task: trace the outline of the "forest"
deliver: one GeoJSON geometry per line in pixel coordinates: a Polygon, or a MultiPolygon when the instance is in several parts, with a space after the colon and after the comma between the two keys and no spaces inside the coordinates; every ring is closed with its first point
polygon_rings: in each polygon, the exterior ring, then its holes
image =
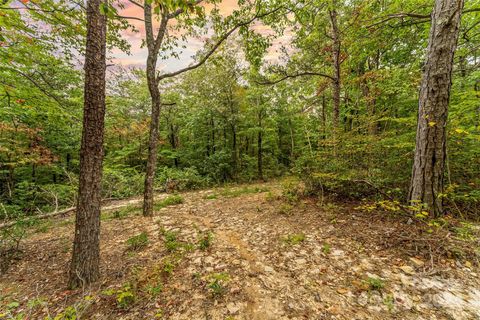
{"type": "Polygon", "coordinates": [[[0,319],[400,319],[480,319],[480,54],[480,0],[0,0],[0,319]]]}

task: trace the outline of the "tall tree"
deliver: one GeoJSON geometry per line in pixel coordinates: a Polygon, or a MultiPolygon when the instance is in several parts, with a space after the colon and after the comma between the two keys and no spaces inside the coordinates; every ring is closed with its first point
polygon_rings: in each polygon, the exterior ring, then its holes
{"type": "Polygon", "coordinates": [[[410,201],[424,203],[431,215],[437,216],[443,212],[443,199],[445,163],[447,154],[446,149],[446,129],[452,77],[453,59],[457,44],[460,23],[463,6],[463,0],[436,0],[432,14],[432,22],[427,53],[419,95],[419,106],[415,153],[409,197],[410,201]]]}
{"type": "Polygon", "coordinates": [[[103,145],[104,129],[105,103],[106,42],[106,32],[107,20],[105,15],[101,12],[106,4],[105,0],[87,0],[87,34],[85,60],[85,74],[84,109],[82,139],[80,155],[80,167],[78,201],[76,216],[75,234],[69,280],[69,286],[73,288],[82,285],[86,285],[95,281],[99,278],[100,251],[99,245],[100,225],[102,165],[104,153],[103,145]]]}
{"type": "Polygon", "coordinates": [[[260,10],[260,2],[243,6],[233,14],[223,20],[217,16],[218,12],[214,13],[212,20],[216,27],[223,30],[209,44],[206,51],[203,55],[199,54],[200,58],[196,62],[189,66],[173,72],[162,74],[156,74],[158,56],[163,46],[169,45],[174,47],[178,44],[176,38],[168,34],[168,24],[170,20],[177,20],[177,30],[183,28],[187,34],[196,35],[195,26],[204,27],[205,20],[204,9],[201,4],[219,2],[215,0],[180,1],[168,4],[164,4],[157,1],[145,1],[143,6],[137,3],[135,5],[142,7],[144,11],[144,20],[146,32],[146,41],[148,50],[147,67],[147,75],[148,85],[152,100],[151,121],[149,135],[149,146],[144,187],[144,195],[143,212],[144,216],[153,216],[153,190],[157,160],[159,132],[158,126],[161,107],[161,96],[158,86],[162,80],[174,77],[202,66],[237,29],[245,29],[254,21],[268,16],[280,10],[281,7],[268,11],[260,10]],[[152,18],[154,14],[160,16],[160,22],[156,35],[154,34],[152,18]],[[190,13],[196,13],[198,19],[189,16],[190,13]],[[251,11],[258,7],[253,17],[251,11]]]}

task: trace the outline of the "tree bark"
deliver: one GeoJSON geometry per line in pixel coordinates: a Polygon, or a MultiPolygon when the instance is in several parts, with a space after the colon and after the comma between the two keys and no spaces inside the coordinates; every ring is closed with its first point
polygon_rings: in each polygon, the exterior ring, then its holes
{"type": "Polygon", "coordinates": [[[170,132],[170,143],[173,150],[175,152],[174,163],[175,168],[178,168],[179,166],[179,162],[178,158],[176,154],[178,145],[177,134],[176,136],[177,127],[172,123],[169,124],[170,132]]]}
{"type": "Polygon", "coordinates": [[[152,11],[151,4],[144,3],[144,15],[148,53],[146,70],[148,86],[151,98],[152,107],[148,147],[148,153],[144,186],[143,216],[153,216],[154,192],[154,182],[157,163],[157,156],[159,133],[159,121],[161,106],[161,98],[156,71],[158,55],[166,30],[168,19],[165,13],[162,16],[158,34],[155,38],[153,34],[152,11]]]}
{"type": "Polygon", "coordinates": [[[427,54],[419,96],[419,107],[415,154],[409,196],[409,201],[419,202],[427,206],[428,212],[433,216],[437,216],[443,213],[443,200],[441,196],[444,186],[444,174],[446,158],[446,128],[452,76],[453,60],[458,38],[463,0],[436,0],[432,14],[432,24],[430,32],[427,54]]]}
{"type": "Polygon", "coordinates": [[[259,129],[257,138],[258,148],[257,160],[258,162],[258,179],[262,181],[264,180],[263,171],[263,122],[262,124],[263,116],[263,110],[259,109],[258,119],[258,123],[259,129]]]}
{"type": "Polygon", "coordinates": [[[155,72],[158,53],[153,53],[149,52],[147,63],[147,78],[148,86],[151,97],[151,105],[152,103],[148,148],[148,154],[145,179],[144,184],[144,191],[143,214],[145,216],[153,216],[154,192],[154,182],[157,163],[157,156],[159,133],[159,122],[161,103],[160,91],[157,85],[155,72]]]}
{"type": "Polygon", "coordinates": [[[85,81],[83,126],[80,159],[79,189],[72,260],[71,261],[69,277],[69,287],[73,288],[90,284],[99,279],[100,250],[99,246],[100,224],[102,165],[104,152],[103,146],[105,105],[106,41],[106,16],[100,13],[100,6],[105,3],[104,0],[89,0],[87,4],[87,33],[85,63],[85,81]]]}
{"type": "Polygon", "coordinates": [[[332,30],[333,47],[332,50],[333,62],[334,74],[332,83],[333,99],[333,128],[334,150],[336,154],[336,152],[339,127],[340,103],[341,103],[341,44],[340,31],[338,25],[337,11],[334,9],[329,11],[330,18],[332,30]]]}

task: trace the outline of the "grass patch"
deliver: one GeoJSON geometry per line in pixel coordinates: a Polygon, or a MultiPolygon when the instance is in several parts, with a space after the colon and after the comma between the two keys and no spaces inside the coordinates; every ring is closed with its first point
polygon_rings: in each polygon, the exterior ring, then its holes
{"type": "Polygon", "coordinates": [[[213,239],[213,233],[209,231],[208,232],[202,233],[200,233],[198,237],[199,239],[197,244],[199,249],[203,251],[204,251],[211,247],[213,239]]]}
{"type": "Polygon", "coordinates": [[[155,210],[159,210],[166,207],[171,206],[172,206],[184,203],[184,199],[182,196],[178,195],[171,195],[173,196],[169,196],[162,200],[157,202],[154,204],[154,208],[155,210]]]}
{"type": "Polygon", "coordinates": [[[270,190],[269,188],[263,187],[244,187],[239,189],[235,188],[226,188],[221,190],[217,193],[212,194],[208,195],[205,196],[204,199],[216,199],[219,197],[229,198],[233,198],[248,194],[254,194],[258,193],[269,192],[270,190]]]}
{"type": "Polygon", "coordinates": [[[305,234],[301,233],[299,234],[295,234],[289,235],[285,237],[282,239],[284,243],[291,245],[297,245],[305,241],[305,234]]]}
{"type": "Polygon", "coordinates": [[[123,207],[112,210],[104,216],[102,215],[103,220],[120,219],[124,219],[132,215],[136,215],[140,214],[141,207],[132,205],[128,205],[128,206],[123,207]]]}
{"type": "Polygon", "coordinates": [[[148,245],[148,241],[149,242],[147,233],[143,232],[139,234],[130,238],[126,241],[127,246],[129,251],[138,251],[144,248],[148,245]]]}
{"type": "Polygon", "coordinates": [[[294,207],[290,204],[288,203],[284,203],[278,207],[278,213],[282,215],[289,216],[293,215],[293,211],[294,207]]]}
{"type": "Polygon", "coordinates": [[[373,277],[369,277],[366,281],[370,290],[375,290],[379,291],[385,287],[385,284],[383,280],[378,278],[373,277]]]}
{"type": "Polygon", "coordinates": [[[203,198],[203,199],[208,200],[213,200],[218,199],[218,194],[207,194],[209,195],[205,195],[203,198]]]}
{"type": "Polygon", "coordinates": [[[321,249],[323,253],[327,255],[330,254],[331,250],[331,248],[330,244],[326,243],[324,243],[321,249]]]}
{"type": "Polygon", "coordinates": [[[163,236],[164,236],[165,246],[167,250],[167,251],[172,252],[177,251],[177,250],[181,245],[181,243],[177,241],[177,232],[165,230],[166,229],[161,229],[160,231],[163,236]]]}
{"type": "Polygon", "coordinates": [[[228,274],[226,273],[216,273],[208,276],[209,282],[207,285],[207,287],[212,295],[213,296],[215,297],[223,295],[226,291],[227,287],[226,287],[228,282],[230,278],[228,274]]]}

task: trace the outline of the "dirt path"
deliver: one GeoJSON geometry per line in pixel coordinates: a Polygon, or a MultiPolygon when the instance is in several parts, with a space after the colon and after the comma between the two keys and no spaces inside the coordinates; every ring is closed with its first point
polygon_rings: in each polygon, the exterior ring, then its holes
{"type": "Polygon", "coordinates": [[[339,204],[320,208],[309,201],[297,205],[289,216],[280,214],[282,203],[274,197],[280,192],[278,185],[273,183],[257,186],[259,193],[238,186],[236,196],[222,196],[222,191],[210,190],[183,194],[185,203],[160,209],[153,219],[135,215],[122,219],[105,219],[102,224],[103,282],[87,291],[65,291],[65,271],[68,264],[73,225],[64,220],[57,220],[46,232],[33,234],[25,243],[25,254],[0,281],[1,302],[4,307],[13,301],[20,303],[10,314],[23,312],[35,320],[48,313],[54,315],[73,305],[82,319],[259,319],[480,319],[480,287],[477,268],[467,261],[462,263],[446,259],[434,269],[428,268],[428,261],[421,257],[407,256],[383,245],[393,225],[375,221],[339,204]],[[126,240],[142,232],[148,234],[149,246],[137,252],[126,251],[126,240]],[[117,305],[118,294],[107,293],[130,286],[136,300],[123,309],[117,305]],[[174,253],[166,251],[165,232],[174,232],[179,243],[190,244],[190,248],[174,253]],[[192,246],[209,232],[213,235],[213,241],[205,251],[192,246]],[[161,273],[161,291],[155,295],[145,293],[159,278],[161,273]],[[167,259],[176,259],[174,272],[164,274],[167,259]],[[377,230],[379,237],[360,236],[370,230],[377,230]],[[30,307],[35,299],[41,302],[39,307],[30,307]]]}

